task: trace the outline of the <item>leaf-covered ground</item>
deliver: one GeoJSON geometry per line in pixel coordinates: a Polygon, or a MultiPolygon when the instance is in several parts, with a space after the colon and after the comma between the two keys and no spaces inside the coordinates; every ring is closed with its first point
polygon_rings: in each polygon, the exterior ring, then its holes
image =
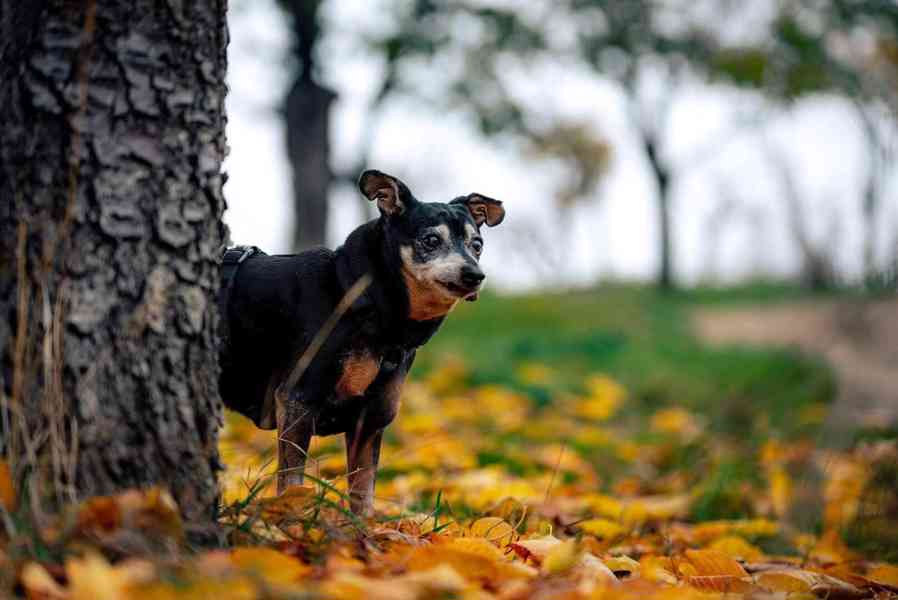
{"type": "Polygon", "coordinates": [[[479,313],[467,308],[427,352],[405,392],[400,416],[386,434],[377,486],[376,517],[362,522],[346,510],[344,449],[339,437],[314,440],[307,484],[273,496],[274,434],[257,430],[244,418],[229,414],[220,447],[225,464],[221,521],[228,543],[223,549],[191,551],[185,542],[185,530],[166,491],[152,490],[90,500],[79,507],[45,540],[1,553],[8,589],[31,598],[220,598],[666,598],[683,597],[898,598],[898,452],[893,431],[862,437],[849,448],[831,449],[816,436],[831,393],[826,374],[798,357],[743,350],[715,354],[700,347],[676,324],[683,307],[625,294],[606,306],[607,299],[487,299],[479,313]],[[680,399],[670,389],[694,393],[680,399]],[[600,309],[620,308],[614,316],[600,309]]]}

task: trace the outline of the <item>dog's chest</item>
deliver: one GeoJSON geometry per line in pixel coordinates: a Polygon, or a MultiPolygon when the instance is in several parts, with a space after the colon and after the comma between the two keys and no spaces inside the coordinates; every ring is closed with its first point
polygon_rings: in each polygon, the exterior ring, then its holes
{"type": "Polygon", "coordinates": [[[369,350],[354,350],[343,359],[339,376],[335,388],[338,396],[358,396],[363,395],[376,378],[381,368],[382,358],[369,350]]]}

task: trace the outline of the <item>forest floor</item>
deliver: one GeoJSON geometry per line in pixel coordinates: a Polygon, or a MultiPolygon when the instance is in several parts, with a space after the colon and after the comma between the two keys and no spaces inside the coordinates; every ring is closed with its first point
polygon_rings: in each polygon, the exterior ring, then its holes
{"type": "MultiPolygon", "coordinates": [[[[0,554],[0,585],[33,599],[264,598],[410,599],[677,598],[898,598],[898,431],[868,420],[840,445],[827,444],[823,432],[841,390],[839,365],[827,366],[825,353],[766,345],[794,340],[744,339],[761,328],[740,307],[762,304],[764,315],[792,309],[782,302],[801,295],[794,290],[765,287],[660,295],[644,288],[620,286],[575,293],[483,298],[477,304],[460,306],[434,340],[423,349],[404,393],[400,418],[387,430],[378,478],[375,519],[360,520],[347,511],[343,441],[335,437],[314,439],[306,484],[275,498],[272,484],[275,436],[230,413],[221,440],[223,501],[219,519],[227,541],[221,549],[192,548],[166,491],[148,490],[86,501],[53,531],[32,532],[27,544],[13,538],[0,554]]],[[[792,312],[767,329],[830,332],[812,310],[805,327],[792,312]]],[[[887,316],[873,324],[874,337],[893,324],[887,316]]]]}

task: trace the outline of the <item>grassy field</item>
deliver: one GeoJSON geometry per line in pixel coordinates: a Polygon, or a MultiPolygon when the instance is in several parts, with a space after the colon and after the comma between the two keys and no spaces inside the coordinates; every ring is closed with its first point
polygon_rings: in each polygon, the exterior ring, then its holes
{"type": "Polygon", "coordinates": [[[707,418],[711,431],[734,434],[748,441],[773,435],[789,438],[814,432],[822,407],[833,399],[836,387],[831,372],[821,361],[786,350],[736,348],[711,350],[693,337],[688,318],[690,308],[715,304],[782,301],[803,297],[803,292],[794,288],[762,285],[722,290],[702,289],[676,294],[659,294],[650,288],[618,286],[589,291],[498,298],[487,294],[475,304],[463,304],[452,314],[435,338],[420,352],[415,374],[423,376],[447,360],[463,360],[471,372],[472,383],[494,383],[509,386],[528,395],[551,411],[552,397],[558,391],[571,391],[589,373],[600,371],[620,381],[631,392],[626,411],[639,418],[667,406],[682,406],[707,418]],[[526,376],[527,367],[548,366],[555,375],[550,379],[526,376]]]}

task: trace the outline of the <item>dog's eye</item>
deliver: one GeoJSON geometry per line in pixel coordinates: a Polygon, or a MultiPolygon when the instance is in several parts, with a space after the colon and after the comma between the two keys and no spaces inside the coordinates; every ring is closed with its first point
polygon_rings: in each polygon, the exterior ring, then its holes
{"type": "Polygon", "coordinates": [[[423,245],[429,249],[435,249],[439,247],[442,242],[442,238],[435,234],[429,234],[423,238],[423,245]]]}
{"type": "Polygon", "coordinates": [[[478,255],[482,252],[483,246],[483,245],[482,241],[478,240],[473,240],[471,243],[471,247],[474,253],[478,255]]]}

